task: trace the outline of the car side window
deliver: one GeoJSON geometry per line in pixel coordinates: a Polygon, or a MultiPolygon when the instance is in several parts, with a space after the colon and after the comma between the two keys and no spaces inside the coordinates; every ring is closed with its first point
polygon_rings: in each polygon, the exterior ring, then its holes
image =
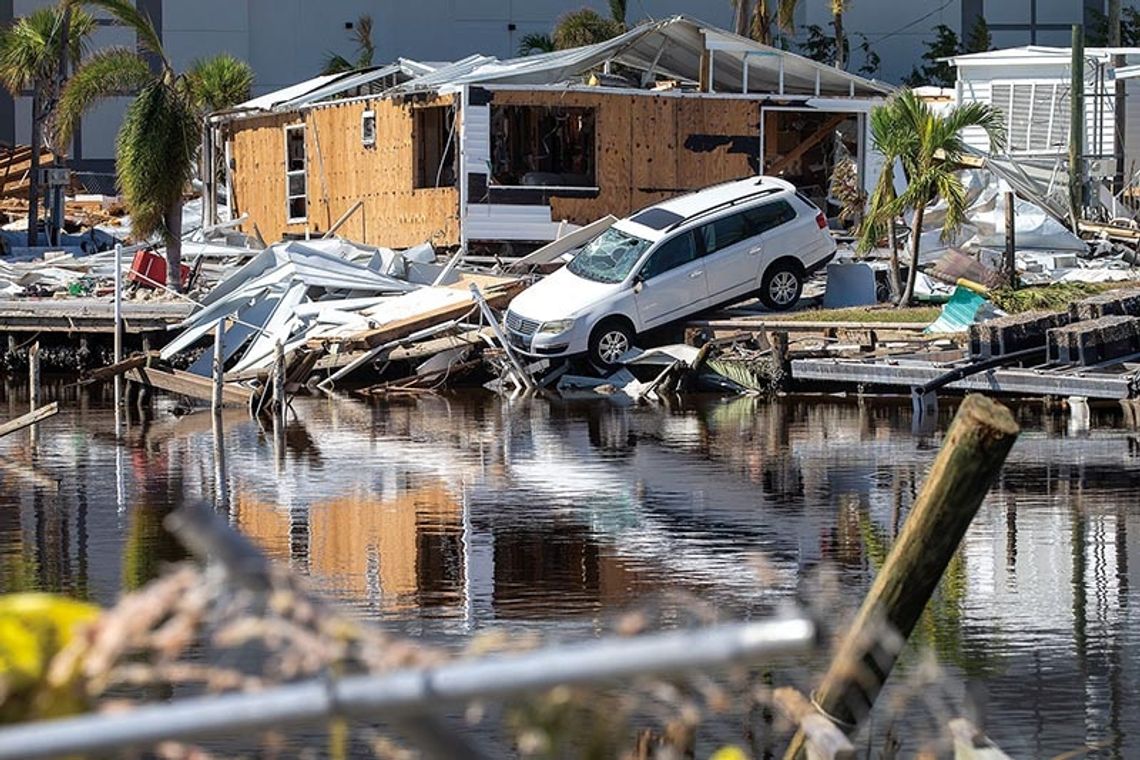
{"type": "Polygon", "coordinates": [[[697,258],[697,250],[692,232],[685,232],[665,242],[655,251],[651,255],[641,271],[641,278],[647,280],[675,268],[691,262],[697,258]]]}
{"type": "Polygon", "coordinates": [[[751,235],[758,235],[791,221],[796,218],[796,211],[785,201],[780,200],[757,207],[744,212],[752,230],[751,235]]]}
{"type": "Polygon", "coordinates": [[[698,231],[702,238],[704,254],[709,255],[735,244],[751,236],[750,225],[745,216],[746,211],[721,218],[700,227],[698,231]]]}

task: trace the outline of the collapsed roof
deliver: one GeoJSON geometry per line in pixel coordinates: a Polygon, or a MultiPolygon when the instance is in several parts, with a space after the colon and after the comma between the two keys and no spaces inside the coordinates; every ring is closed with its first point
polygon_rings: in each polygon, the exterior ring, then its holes
{"type": "Polygon", "coordinates": [[[586,76],[614,66],[637,73],[642,88],[651,87],[657,80],[670,79],[692,83],[701,82],[703,66],[711,73],[711,91],[727,93],[777,94],[790,96],[879,97],[893,93],[893,86],[852,74],[787,51],[771,47],[683,16],[642,24],[613,39],[577,48],[505,60],[477,54],[449,64],[428,64],[402,59],[388,66],[345,74],[321,77],[237,105],[234,111],[289,111],[336,98],[364,95],[393,95],[423,92],[451,93],[467,85],[509,85],[552,86],[581,83],[586,76]],[[391,87],[382,85],[397,80],[391,87]]]}

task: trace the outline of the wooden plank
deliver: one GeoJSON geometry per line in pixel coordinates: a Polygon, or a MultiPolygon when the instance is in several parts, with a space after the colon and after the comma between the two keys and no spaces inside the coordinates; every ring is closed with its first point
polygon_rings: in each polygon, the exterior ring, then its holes
{"type": "MultiPolygon", "coordinates": [[[[346,339],[317,339],[309,345],[320,347],[337,344],[341,351],[366,350],[406,337],[416,332],[453,319],[461,318],[473,308],[473,301],[464,301],[440,307],[402,320],[396,320],[379,328],[361,333],[346,339]]],[[[525,283],[520,280],[513,280],[483,291],[484,298],[492,308],[504,308],[512,298],[525,288],[525,283]]]]}
{"type": "Polygon", "coordinates": [[[6,423],[0,425],[0,438],[9,434],[31,426],[58,413],[58,402],[53,402],[45,406],[40,407],[32,411],[6,423]]]}
{"type": "Polygon", "coordinates": [[[81,384],[91,384],[105,381],[124,374],[133,369],[145,366],[152,359],[160,356],[160,352],[154,351],[150,353],[132,356],[118,363],[94,369],[81,380],[81,384]]]}
{"type": "Polygon", "coordinates": [[[765,174],[777,176],[824,139],[841,123],[851,117],[851,114],[843,113],[833,115],[815,132],[797,145],[793,150],[777,159],[764,170],[765,174]]]}
{"type": "MultiPolygon", "coordinates": [[[[212,379],[177,370],[157,368],[135,368],[126,373],[128,379],[158,389],[208,402],[212,401],[213,387],[212,379]]],[[[253,391],[243,387],[230,384],[223,387],[223,401],[225,405],[248,405],[253,391]]]]}
{"type": "Polygon", "coordinates": [[[841,729],[816,710],[809,700],[796,690],[788,687],[774,689],[773,700],[778,709],[804,733],[806,742],[806,753],[808,760],[853,760],[856,756],[855,748],[841,729]]]}

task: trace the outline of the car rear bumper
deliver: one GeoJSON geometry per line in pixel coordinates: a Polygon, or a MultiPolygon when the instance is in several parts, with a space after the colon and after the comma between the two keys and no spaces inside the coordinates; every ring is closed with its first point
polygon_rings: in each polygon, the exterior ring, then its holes
{"type": "Polygon", "coordinates": [[[834,260],[837,251],[832,251],[831,253],[805,268],[805,276],[810,276],[821,270],[834,260]]]}

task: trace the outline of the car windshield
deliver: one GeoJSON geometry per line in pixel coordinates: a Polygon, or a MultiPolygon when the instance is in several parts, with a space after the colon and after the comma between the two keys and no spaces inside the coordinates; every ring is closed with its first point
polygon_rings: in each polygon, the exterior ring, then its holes
{"type": "Polygon", "coordinates": [[[600,236],[589,243],[568,263],[568,269],[574,274],[589,280],[607,283],[618,283],[624,280],[650,245],[651,241],[626,233],[611,227],[600,236]]]}

